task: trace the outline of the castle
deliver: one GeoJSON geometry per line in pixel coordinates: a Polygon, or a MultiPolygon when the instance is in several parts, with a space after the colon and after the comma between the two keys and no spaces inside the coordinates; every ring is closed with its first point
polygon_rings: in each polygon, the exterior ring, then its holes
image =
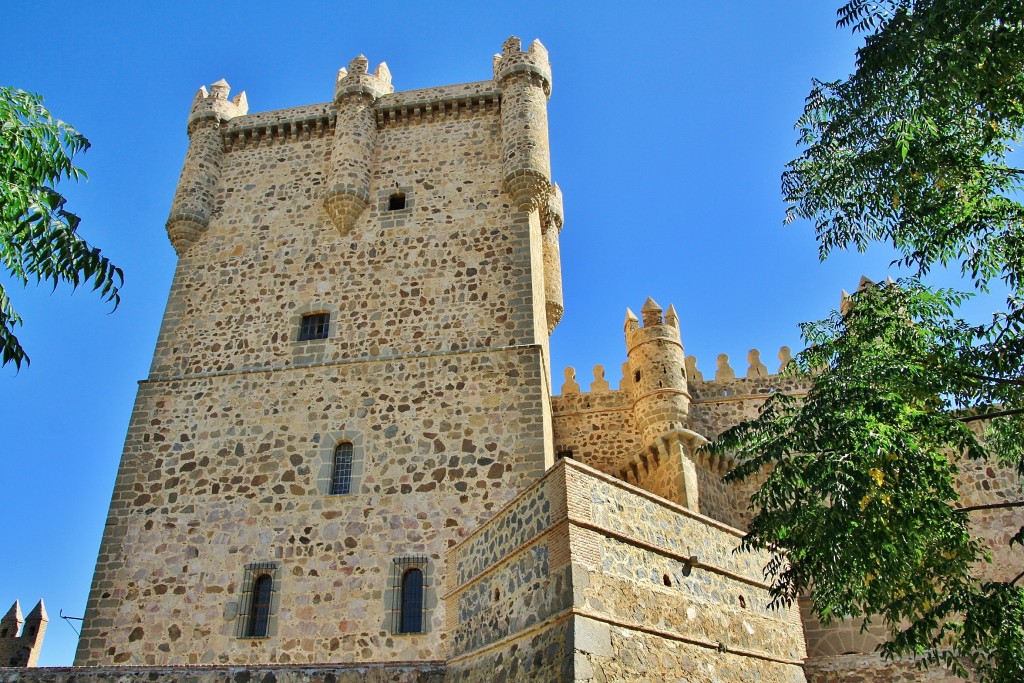
{"type": "MultiPolygon", "coordinates": [[[[767,553],[737,553],[752,488],[721,483],[732,462],[699,449],[727,427],[752,416],[770,392],[806,393],[805,383],[772,373],[754,350],[739,378],[724,356],[706,380],[683,349],[679,315],[649,299],[625,317],[623,380],[613,390],[599,365],[586,392],[571,368],[553,378],[548,339],[563,314],[559,244],[564,207],[550,170],[547,117],[551,72],[546,48],[510,37],[494,60],[494,80],[395,93],[388,69],[358,57],[338,74],[333,102],[254,114],[223,80],[197,92],[187,121],[190,143],[166,228],[179,260],[149,376],[140,383],[89,597],[75,668],[0,673],[0,683],[11,680],[234,681],[730,681],[945,680],[943,672],[916,673],[909,663],[884,664],[872,653],[877,637],[847,622],[824,629],[797,606],[772,610],[762,571],[767,553]]],[[[1001,500],[1014,482],[978,475],[971,500],[1001,500]]],[[[996,510],[976,518],[978,531],[999,540],[1008,521],[996,510]]]]}

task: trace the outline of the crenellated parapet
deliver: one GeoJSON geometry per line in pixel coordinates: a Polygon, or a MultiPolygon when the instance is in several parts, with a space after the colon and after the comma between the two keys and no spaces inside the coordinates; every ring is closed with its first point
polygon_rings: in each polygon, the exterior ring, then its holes
{"type": "Polygon", "coordinates": [[[244,91],[230,100],[230,85],[222,79],[211,85],[209,92],[204,85],[196,92],[189,115],[187,128],[190,142],[166,226],[169,238],[180,257],[208,228],[217,184],[223,159],[222,126],[234,118],[246,115],[248,111],[247,97],[244,91]]]}
{"type": "Polygon", "coordinates": [[[502,52],[494,57],[494,80],[502,90],[501,119],[503,179],[505,190],[517,208],[524,211],[540,208],[550,185],[550,154],[548,138],[547,100],[551,92],[551,71],[547,49],[536,39],[525,52],[519,38],[512,36],[503,44],[502,52]]]}
{"type": "Polygon", "coordinates": [[[223,78],[211,85],[208,92],[205,86],[201,86],[194,97],[188,120],[187,130],[190,136],[197,127],[206,124],[212,124],[216,127],[239,116],[245,116],[248,112],[247,94],[243,91],[230,100],[230,86],[223,78]]]}
{"type": "Polygon", "coordinates": [[[368,70],[368,60],[361,54],[338,73],[335,88],[334,105],[337,111],[336,122],[327,178],[327,191],[324,197],[324,209],[341,235],[347,235],[369,202],[371,168],[377,148],[378,126],[375,105],[378,99],[394,90],[389,69],[383,61],[372,74],[368,70]]]}
{"type": "Polygon", "coordinates": [[[17,600],[0,620],[0,667],[36,667],[48,621],[48,617],[42,600],[40,600],[29,614],[23,618],[20,609],[20,604],[17,600]]]}

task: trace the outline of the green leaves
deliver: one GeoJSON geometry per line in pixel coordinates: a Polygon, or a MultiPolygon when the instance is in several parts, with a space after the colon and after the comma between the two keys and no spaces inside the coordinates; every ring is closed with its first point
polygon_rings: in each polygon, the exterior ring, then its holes
{"type": "MultiPolygon", "coordinates": [[[[89,142],[71,126],[53,118],[36,95],[12,88],[0,87],[0,263],[19,283],[49,282],[54,288],[63,281],[75,287],[88,284],[116,308],[120,301],[119,289],[123,282],[123,272],[76,233],[81,218],[65,209],[66,199],[53,188],[63,179],[77,180],[86,174],[73,164],[73,156],[89,148],[89,142]]],[[[12,362],[18,367],[30,361],[13,330],[23,322],[14,310],[6,292],[0,286],[0,366],[12,362]]]]}
{"type": "Polygon", "coordinates": [[[750,502],[757,513],[744,540],[744,547],[782,549],[790,561],[768,567],[775,599],[786,604],[811,591],[815,611],[826,624],[832,617],[877,615],[894,637],[883,651],[892,656],[911,654],[995,672],[989,680],[1020,680],[1021,669],[1005,669],[1020,663],[1024,649],[1010,656],[1001,648],[1013,642],[1014,627],[1024,634],[1024,615],[1007,626],[1005,614],[995,621],[991,600],[1020,600],[1024,594],[1013,584],[980,582],[977,567],[989,557],[987,547],[973,535],[957,489],[958,463],[965,459],[1012,460],[1021,467],[1019,429],[1024,411],[1024,382],[1020,382],[1019,365],[1008,363],[988,326],[971,326],[954,316],[966,295],[946,290],[932,291],[914,279],[895,283],[865,284],[851,299],[845,311],[802,327],[808,348],[795,357],[790,371],[814,379],[808,395],[803,400],[775,393],[766,402],[757,419],[727,430],[711,448],[735,454],[742,463],[726,477],[733,480],[769,472],[750,502]],[[1004,414],[988,421],[990,437],[970,428],[985,415],[1004,414]],[[1001,639],[998,647],[987,638],[1001,639]]]}
{"type": "MultiPolygon", "coordinates": [[[[892,639],[882,650],[888,656],[915,655],[924,663],[943,663],[958,673],[975,672],[985,681],[1024,681],[1024,599],[1019,576],[999,582],[981,580],[989,549],[970,533],[968,513],[956,488],[960,465],[967,459],[1014,467],[1024,476],[1024,213],[1020,148],[1024,135],[1024,4],[1016,0],[851,0],[838,9],[838,25],[865,34],[855,73],[845,80],[814,83],[797,126],[802,153],[787,165],[781,184],[789,205],[786,222],[807,218],[814,226],[822,259],[837,249],[865,250],[874,242],[888,243],[900,254],[897,263],[925,277],[935,266],[957,265],[976,291],[1001,281],[1009,291],[1005,308],[986,323],[971,325],[956,316],[966,294],[930,290],[916,279],[862,287],[845,311],[801,327],[808,348],[797,356],[791,370],[814,378],[813,388],[803,401],[777,394],[768,399],[757,419],[727,431],[712,447],[742,459],[730,478],[769,473],[751,503],[758,510],[744,543],[749,547],[782,548],[789,559],[767,567],[777,600],[787,602],[812,589],[813,608],[824,621],[836,615],[873,616],[889,628],[892,639]]],[[[1024,543],[1023,529],[1010,542],[1024,543]]]]}

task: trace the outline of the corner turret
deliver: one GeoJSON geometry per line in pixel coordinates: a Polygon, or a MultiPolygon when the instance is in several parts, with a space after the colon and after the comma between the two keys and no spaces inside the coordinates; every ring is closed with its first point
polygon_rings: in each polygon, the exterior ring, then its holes
{"type": "Polygon", "coordinates": [[[539,208],[550,185],[550,154],[548,138],[547,100],[551,92],[551,72],[547,49],[536,39],[524,53],[519,37],[512,36],[502,45],[502,52],[494,57],[494,80],[502,90],[501,119],[503,178],[505,190],[517,208],[524,211],[539,208]]]}
{"type": "Polygon", "coordinates": [[[564,216],[562,193],[557,184],[552,184],[546,193],[541,208],[541,222],[543,250],[546,313],[549,336],[553,331],[564,313],[559,236],[563,226],[564,216]]]}
{"type": "Polygon", "coordinates": [[[377,149],[378,131],[374,105],[379,98],[394,91],[390,70],[384,62],[380,63],[374,73],[369,73],[367,57],[360,55],[349,63],[348,68],[339,70],[335,86],[334,105],[337,111],[333,145],[327,177],[327,190],[324,200],[324,209],[341,235],[347,235],[369,202],[371,166],[377,149]]]}
{"type": "Polygon", "coordinates": [[[693,445],[703,439],[689,429],[689,413],[690,397],[687,384],[685,355],[680,336],[679,318],[673,305],[665,312],[652,298],[648,298],[641,309],[642,327],[636,315],[627,309],[625,325],[629,380],[627,384],[633,404],[633,416],[645,449],[655,451],[672,463],[673,481],[670,498],[694,511],[699,511],[696,468],[692,457],[693,445]]]}
{"type": "Polygon", "coordinates": [[[48,621],[46,611],[41,599],[26,618],[22,618],[19,601],[16,601],[0,621],[0,666],[23,667],[36,667],[48,621]]]}
{"type": "Polygon", "coordinates": [[[229,101],[230,85],[222,78],[211,85],[209,92],[204,85],[196,92],[189,115],[187,128],[190,142],[166,226],[169,238],[179,256],[183,255],[189,246],[197,241],[208,227],[222,160],[221,126],[232,119],[248,113],[248,102],[244,91],[229,101]]]}
{"type": "Polygon", "coordinates": [[[645,442],[649,442],[662,434],[687,428],[690,401],[685,370],[685,357],[679,331],[679,320],[674,307],[670,307],[667,315],[663,316],[663,310],[653,299],[648,298],[641,310],[643,327],[628,308],[625,332],[629,367],[632,378],[632,391],[634,417],[645,442]]]}

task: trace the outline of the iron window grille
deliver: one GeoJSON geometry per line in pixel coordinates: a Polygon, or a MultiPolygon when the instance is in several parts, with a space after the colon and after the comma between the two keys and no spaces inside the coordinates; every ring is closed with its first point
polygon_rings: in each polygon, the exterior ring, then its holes
{"type": "Polygon", "coordinates": [[[331,495],[349,494],[351,492],[353,461],[353,443],[343,442],[335,446],[330,491],[331,495]]]}
{"type": "Polygon", "coordinates": [[[393,568],[392,583],[394,590],[392,605],[392,614],[393,632],[397,634],[408,634],[423,633],[426,621],[425,572],[427,561],[426,556],[405,556],[393,559],[393,568]]]}
{"type": "Polygon", "coordinates": [[[274,614],[274,610],[277,587],[277,577],[278,567],[276,562],[259,562],[247,564],[243,579],[243,591],[239,604],[239,613],[237,619],[236,634],[237,638],[249,638],[256,639],[268,637],[271,618],[274,614]]]}
{"type": "Polygon", "coordinates": [[[330,313],[315,313],[302,316],[299,334],[299,341],[304,341],[322,339],[328,338],[330,313]]]}

